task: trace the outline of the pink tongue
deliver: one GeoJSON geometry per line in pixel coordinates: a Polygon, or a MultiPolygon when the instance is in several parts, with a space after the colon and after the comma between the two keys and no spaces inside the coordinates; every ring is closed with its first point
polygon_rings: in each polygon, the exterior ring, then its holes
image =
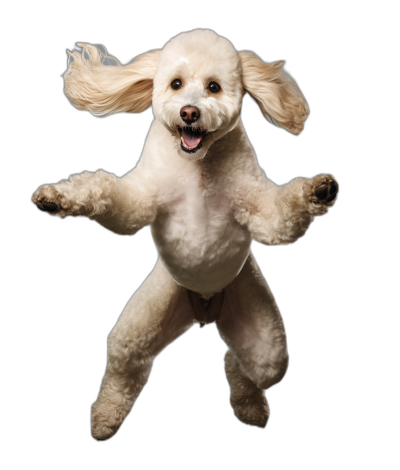
{"type": "Polygon", "coordinates": [[[199,144],[202,139],[202,136],[197,134],[193,134],[186,132],[184,128],[182,130],[182,134],[181,139],[185,147],[191,149],[196,148],[199,144]]]}

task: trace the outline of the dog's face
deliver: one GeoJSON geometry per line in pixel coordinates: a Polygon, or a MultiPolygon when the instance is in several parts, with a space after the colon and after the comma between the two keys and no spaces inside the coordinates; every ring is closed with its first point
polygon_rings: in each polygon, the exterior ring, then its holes
{"type": "Polygon", "coordinates": [[[229,41],[208,30],[196,30],[189,33],[183,33],[171,40],[161,52],[157,70],[154,80],[153,97],[153,108],[155,116],[173,135],[179,154],[183,157],[197,160],[204,157],[212,144],[236,126],[239,117],[244,91],[241,80],[241,70],[239,56],[229,41]]]}

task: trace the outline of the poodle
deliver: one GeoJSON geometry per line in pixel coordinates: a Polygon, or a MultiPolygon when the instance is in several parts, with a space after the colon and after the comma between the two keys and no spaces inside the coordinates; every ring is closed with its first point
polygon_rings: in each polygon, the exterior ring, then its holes
{"type": "Polygon", "coordinates": [[[304,234],[315,216],[324,214],[337,198],[338,184],[332,176],[324,174],[310,179],[298,178],[280,187],[265,177],[245,132],[240,116],[242,99],[246,91],[255,99],[266,119],[294,134],[300,134],[309,112],[308,105],[297,85],[282,69],[284,62],[265,63],[255,54],[247,51],[237,52],[228,40],[209,30],[194,30],[174,36],[163,49],[147,52],[125,66],[93,45],[78,44],[83,50],[70,52],[68,68],[64,75],[66,95],[78,109],[87,110],[97,116],[124,111],[139,113],[153,105],[154,118],[140,160],[132,171],[120,178],[103,170],[78,174],[56,184],[43,185],[33,194],[33,201],[41,210],[61,216],[87,216],[117,234],[133,234],[149,223],[159,255],[155,268],[129,301],[108,338],[108,358],[106,371],[98,398],[92,407],[92,436],[103,441],[116,433],[148,379],[154,358],[161,350],[196,323],[203,325],[214,321],[228,348],[225,358],[226,375],[230,386],[230,401],[237,418],[247,424],[265,427],[270,411],[263,391],[283,379],[288,363],[286,337],[282,319],[273,296],[250,250],[251,240],[271,245],[292,243],[304,234]]]}

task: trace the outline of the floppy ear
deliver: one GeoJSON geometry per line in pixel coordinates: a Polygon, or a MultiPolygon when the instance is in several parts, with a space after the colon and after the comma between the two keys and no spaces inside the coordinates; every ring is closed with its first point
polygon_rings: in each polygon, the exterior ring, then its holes
{"type": "Polygon", "coordinates": [[[284,73],[282,69],[285,61],[280,61],[269,64],[265,63],[252,52],[244,51],[239,53],[242,71],[242,81],[244,87],[256,101],[267,120],[271,122],[275,121],[276,123],[290,132],[297,135],[303,130],[303,124],[309,113],[309,109],[306,101],[300,90],[296,84],[289,76],[284,73]]]}
{"type": "Polygon", "coordinates": [[[77,45],[83,48],[82,52],[76,51],[67,51],[69,57],[67,70],[64,74],[65,86],[65,93],[78,109],[88,110],[95,115],[105,115],[123,111],[130,112],[142,112],[152,104],[153,80],[156,73],[160,51],[156,50],[148,52],[138,57],[130,64],[122,66],[116,58],[107,55],[107,51],[103,54],[96,46],[79,43],[77,45]]]}

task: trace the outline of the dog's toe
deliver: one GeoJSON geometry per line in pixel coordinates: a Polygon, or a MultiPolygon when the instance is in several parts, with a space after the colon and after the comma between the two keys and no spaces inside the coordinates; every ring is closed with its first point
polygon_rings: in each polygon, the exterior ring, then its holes
{"type": "Polygon", "coordinates": [[[56,212],[58,209],[57,204],[53,202],[45,202],[41,201],[43,202],[37,202],[36,204],[38,208],[42,211],[49,212],[56,212]]]}
{"type": "Polygon", "coordinates": [[[315,190],[315,194],[320,201],[321,201],[327,198],[328,192],[328,187],[327,185],[323,185],[321,186],[315,190]]]}
{"type": "Polygon", "coordinates": [[[39,203],[35,204],[36,209],[41,212],[47,212],[45,208],[38,202],[39,203]]]}
{"type": "Polygon", "coordinates": [[[44,209],[48,212],[55,212],[57,209],[57,204],[54,204],[54,202],[42,202],[42,205],[44,209]]]}

